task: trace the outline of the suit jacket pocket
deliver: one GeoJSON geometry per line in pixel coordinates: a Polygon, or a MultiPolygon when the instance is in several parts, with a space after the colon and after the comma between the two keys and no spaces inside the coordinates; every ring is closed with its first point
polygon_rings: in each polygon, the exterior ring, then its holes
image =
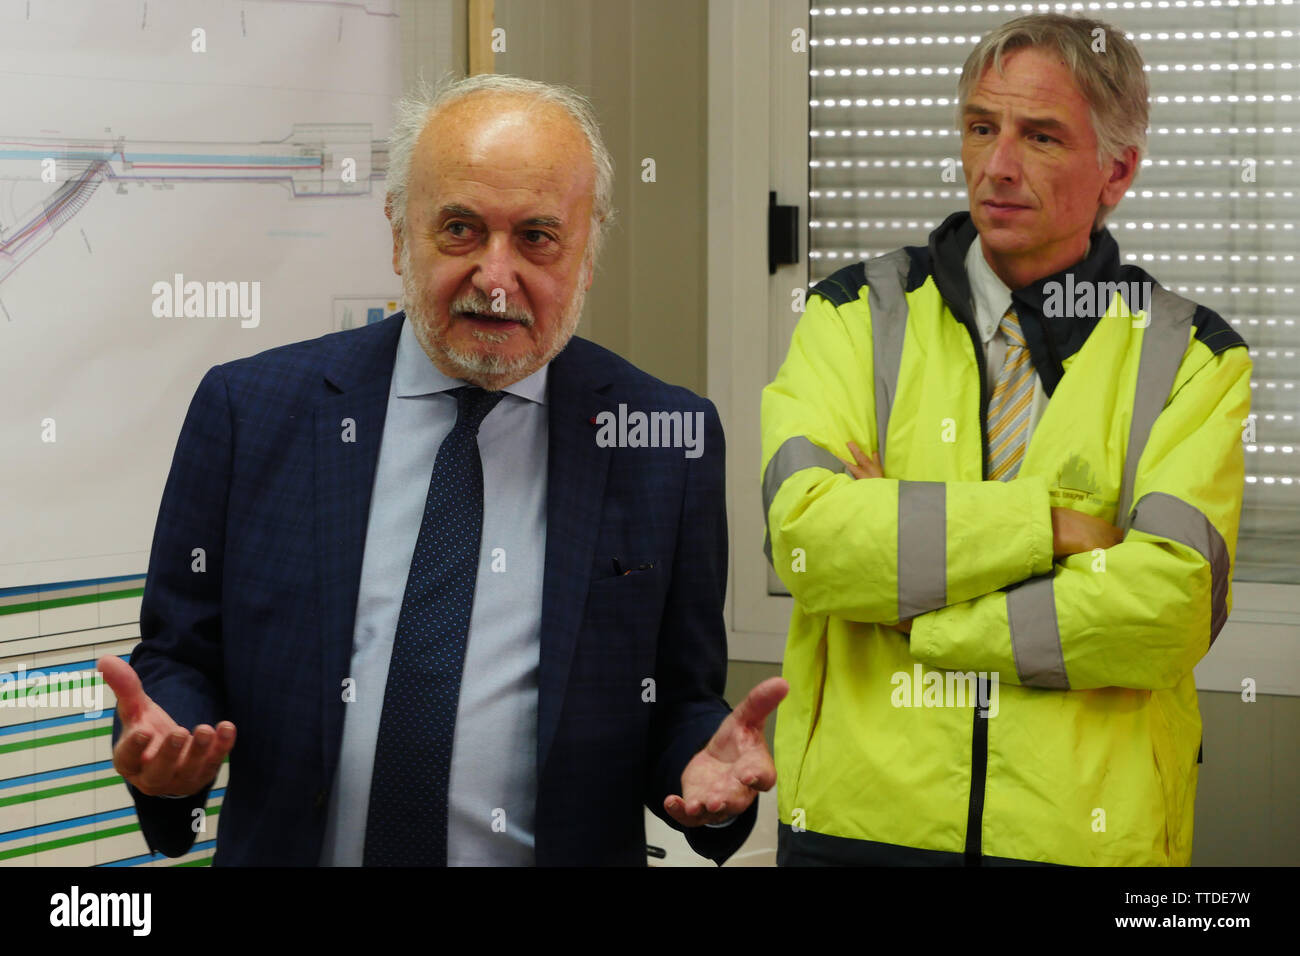
{"type": "Polygon", "coordinates": [[[611,561],[604,562],[605,576],[594,576],[589,583],[585,619],[586,626],[600,631],[615,630],[622,641],[634,635],[646,635],[652,640],[657,636],[666,587],[662,569],[653,559],[619,559],[620,573],[615,574],[611,561]]]}
{"type": "Polygon", "coordinates": [[[583,619],[570,674],[570,688],[581,688],[590,712],[634,715],[639,725],[650,718],[643,699],[644,680],[654,676],[666,584],[661,569],[657,567],[618,575],[612,574],[590,581],[583,619]]]}

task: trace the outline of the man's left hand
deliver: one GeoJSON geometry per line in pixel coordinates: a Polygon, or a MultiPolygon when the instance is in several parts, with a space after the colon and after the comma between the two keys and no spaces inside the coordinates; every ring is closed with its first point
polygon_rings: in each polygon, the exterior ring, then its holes
{"type": "Polygon", "coordinates": [[[846,469],[855,479],[874,478],[883,478],[883,471],[878,452],[874,452],[869,459],[856,444],[850,441],[847,445],[855,460],[854,462],[844,462],[846,469]]]}
{"type": "Polygon", "coordinates": [[[694,756],[682,773],[682,796],[670,795],[665,799],[664,810],[678,823],[688,827],[722,822],[745,811],[760,792],[769,790],[776,782],[775,767],[764,738],[764,727],[768,717],[789,691],[789,684],[782,677],[772,677],[757,685],[734,711],[726,717],[705,748],[694,756]]]}

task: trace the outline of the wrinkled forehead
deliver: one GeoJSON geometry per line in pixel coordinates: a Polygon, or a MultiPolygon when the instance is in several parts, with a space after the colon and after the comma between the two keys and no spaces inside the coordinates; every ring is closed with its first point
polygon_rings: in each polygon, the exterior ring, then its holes
{"type": "Polygon", "coordinates": [[[1090,105],[1066,63],[1055,50],[1035,47],[1021,47],[1003,53],[1001,74],[992,60],[972,88],[966,106],[975,110],[1002,109],[1051,114],[1064,118],[1068,116],[1088,118],[1090,105]]]}
{"type": "Polygon", "coordinates": [[[476,95],[450,104],[429,120],[417,143],[412,169],[412,191],[427,198],[460,190],[508,200],[531,196],[565,204],[590,204],[594,178],[590,148],[579,127],[563,108],[555,104],[505,96],[476,95]]]}

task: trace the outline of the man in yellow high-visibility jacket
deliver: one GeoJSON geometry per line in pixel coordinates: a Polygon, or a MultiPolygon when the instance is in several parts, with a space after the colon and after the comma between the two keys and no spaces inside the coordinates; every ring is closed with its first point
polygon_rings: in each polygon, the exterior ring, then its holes
{"type": "Polygon", "coordinates": [[[1008,23],[980,41],[963,69],[958,98],[969,213],[954,213],[931,234],[929,243],[841,269],[814,288],[781,370],[762,395],[762,475],[769,558],[795,600],[782,672],[791,686],[776,727],[780,864],[835,863],[1186,865],[1189,860],[1201,727],[1193,672],[1227,619],[1244,477],[1242,433],[1249,412],[1251,363],[1244,342],[1221,316],[1163,289],[1143,270],[1125,265],[1103,221],[1131,184],[1146,145],[1147,91],[1140,55],[1118,30],[1090,20],[1038,14],[1008,23]]]}

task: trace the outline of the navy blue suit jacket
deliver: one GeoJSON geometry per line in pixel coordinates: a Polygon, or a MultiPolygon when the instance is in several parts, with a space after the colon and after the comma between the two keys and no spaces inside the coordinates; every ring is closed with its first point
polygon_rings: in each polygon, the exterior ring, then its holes
{"type": "MultiPolygon", "coordinates": [[[[147,694],[184,727],[233,720],[238,734],[221,812],[214,865],[316,865],[320,859],[329,794],[339,757],[355,614],[370,501],[401,324],[402,312],[376,324],[282,347],[213,368],[203,377],[186,416],[162,499],[141,608],[142,641],[130,657],[147,694]],[[344,418],[355,421],[355,442],[341,441],[344,418]]],[[[535,849],[537,865],[646,865],[643,803],[675,827],[661,808],[666,795],[681,792],[681,772],[730,711],[723,698],[727,649],[722,611],[727,563],[723,433],[714,405],[683,388],[666,385],[592,342],[574,336],[550,365],[546,556],[540,641],[535,849]],[[687,459],[682,448],[604,448],[597,445],[595,416],[624,402],[630,410],[704,411],[703,457],[687,459]],[[652,569],[617,576],[612,558],[626,568],[652,563],[652,569]],[[643,680],[655,678],[655,702],[643,701],[643,680]]],[[[148,846],[171,857],[187,852],[194,842],[193,810],[206,804],[207,791],[183,800],[148,797],[130,788],[148,846]]],[[[728,828],[686,830],[695,851],[721,863],[748,837],[758,801],[728,828]]]]}

